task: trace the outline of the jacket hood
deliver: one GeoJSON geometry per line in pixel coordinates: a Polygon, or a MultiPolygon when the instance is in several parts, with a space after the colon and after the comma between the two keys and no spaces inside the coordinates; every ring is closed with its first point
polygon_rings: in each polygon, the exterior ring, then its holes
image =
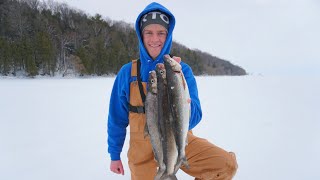
{"type": "Polygon", "coordinates": [[[149,4],[138,16],[136,20],[135,27],[139,42],[139,48],[141,64],[141,75],[142,81],[147,81],[149,71],[154,70],[157,63],[163,63],[164,61],[163,57],[165,54],[169,54],[171,49],[172,43],[172,34],[175,24],[175,19],[172,13],[166,8],[160,4],[155,2],[149,4]],[[165,13],[169,18],[169,26],[167,38],[163,47],[159,55],[156,59],[153,60],[148,53],[143,43],[142,37],[141,36],[140,21],[141,17],[151,11],[159,11],[165,13]]]}

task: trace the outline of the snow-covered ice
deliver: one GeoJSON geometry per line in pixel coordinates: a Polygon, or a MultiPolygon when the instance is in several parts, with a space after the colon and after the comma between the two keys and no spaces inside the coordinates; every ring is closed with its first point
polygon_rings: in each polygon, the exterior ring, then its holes
{"type": "MultiPolygon", "coordinates": [[[[74,179],[81,180],[130,179],[130,174],[127,163],[128,137],[121,156],[125,167],[125,176],[113,174],[109,171],[110,158],[107,149],[107,137],[106,128],[109,100],[114,78],[62,79],[0,79],[0,179],[21,180],[65,180],[74,179]]],[[[320,77],[279,77],[243,76],[241,77],[197,77],[198,88],[203,111],[203,119],[194,130],[195,135],[206,138],[213,143],[227,150],[234,151],[237,155],[239,167],[235,180],[283,180],[320,179],[318,170],[320,159],[320,110],[320,77]]],[[[179,170],[177,178],[187,180],[195,179],[179,170]]]]}

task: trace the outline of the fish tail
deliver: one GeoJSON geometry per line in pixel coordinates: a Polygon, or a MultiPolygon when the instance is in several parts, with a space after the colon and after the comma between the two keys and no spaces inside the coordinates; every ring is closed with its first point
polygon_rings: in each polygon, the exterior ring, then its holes
{"type": "Polygon", "coordinates": [[[178,180],[176,176],[174,175],[176,174],[172,174],[168,175],[165,175],[161,177],[161,180],[178,180]]]}
{"type": "Polygon", "coordinates": [[[165,171],[165,168],[159,168],[157,173],[154,179],[155,180],[161,180],[162,177],[165,171]]]}
{"type": "Polygon", "coordinates": [[[187,160],[185,156],[181,157],[178,157],[178,159],[175,165],[174,170],[175,173],[179,170],[182,165],[187,169],[191,168],[190,167],[187,160]]]}
{"type": "Polygon", "coordinates": [[[187,160],[185,156],[181,158],[182,165],[186,168],[189,169],[190,167],[187,160]]]}

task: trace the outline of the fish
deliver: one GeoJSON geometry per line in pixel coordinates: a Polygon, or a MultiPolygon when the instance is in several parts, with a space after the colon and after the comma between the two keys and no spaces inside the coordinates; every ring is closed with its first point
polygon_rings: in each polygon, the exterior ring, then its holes
{"type": "Polygon", "coordinates": [[[170,109],[169,99],[168,92],[166,75],[166,71],[165,67],[163,63],[158,63],[156,66],[157,81],[158,99],[158,118],[161,136],[161,139],[163,147],[163,158],[166,168],[163,174],[160,179],[174,180],[178,178],[175,175],[175,167],[176,161],[178,157],[178,152],[175,140],[175,135],[173,131],[172,126],[173,118],[170,109]]]}
{"type": "Polygon", "coordinates": [[[155,71],[154,70],[149,72],[149,76],[147,86],[147,91],[145,103],[146,123],[144,135],[150,137],[151,144],[155,159],[156,160],[158,164],[158,168],[157,173],[155,177],[155,179],[160,179],[160,178],[165,171],[166,167],[164,163],[163,154],[163,145],[162,145],[160,129],[158,119],[158,94],[157,79],[157,75],[155,71]]]}
{"type": "Polygon", "coordinates": [[[166,76],[168,92],[170,102],[169,102],[173,119],[172,128],[174,129],[176,146],[177,146],[178,155],[175,166],[174,171],[177,172],[182,164],[187,168],[190,168],[186,158],[185,152],[185,148],[187,144],[187,135],[189,126],[189,122],[191,110],[190,101],[191,101],[188,87],[180,64],[168,55],[164,55],[164,63],[166,71],[166,76]]]}

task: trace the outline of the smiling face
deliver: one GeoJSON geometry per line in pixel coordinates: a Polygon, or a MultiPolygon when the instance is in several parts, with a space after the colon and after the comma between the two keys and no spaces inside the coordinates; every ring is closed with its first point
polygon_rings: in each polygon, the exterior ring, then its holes
{"type": "Polygon", "coordinates": [[[154,59],[156,59],[160,53],[166,40],[167,34],[167,29],[161,25],[157,24],[151,24],[147,26],[146,26],[143,31],[142,34],[143,42],[146,49],[149,55],[154,59]]]}

